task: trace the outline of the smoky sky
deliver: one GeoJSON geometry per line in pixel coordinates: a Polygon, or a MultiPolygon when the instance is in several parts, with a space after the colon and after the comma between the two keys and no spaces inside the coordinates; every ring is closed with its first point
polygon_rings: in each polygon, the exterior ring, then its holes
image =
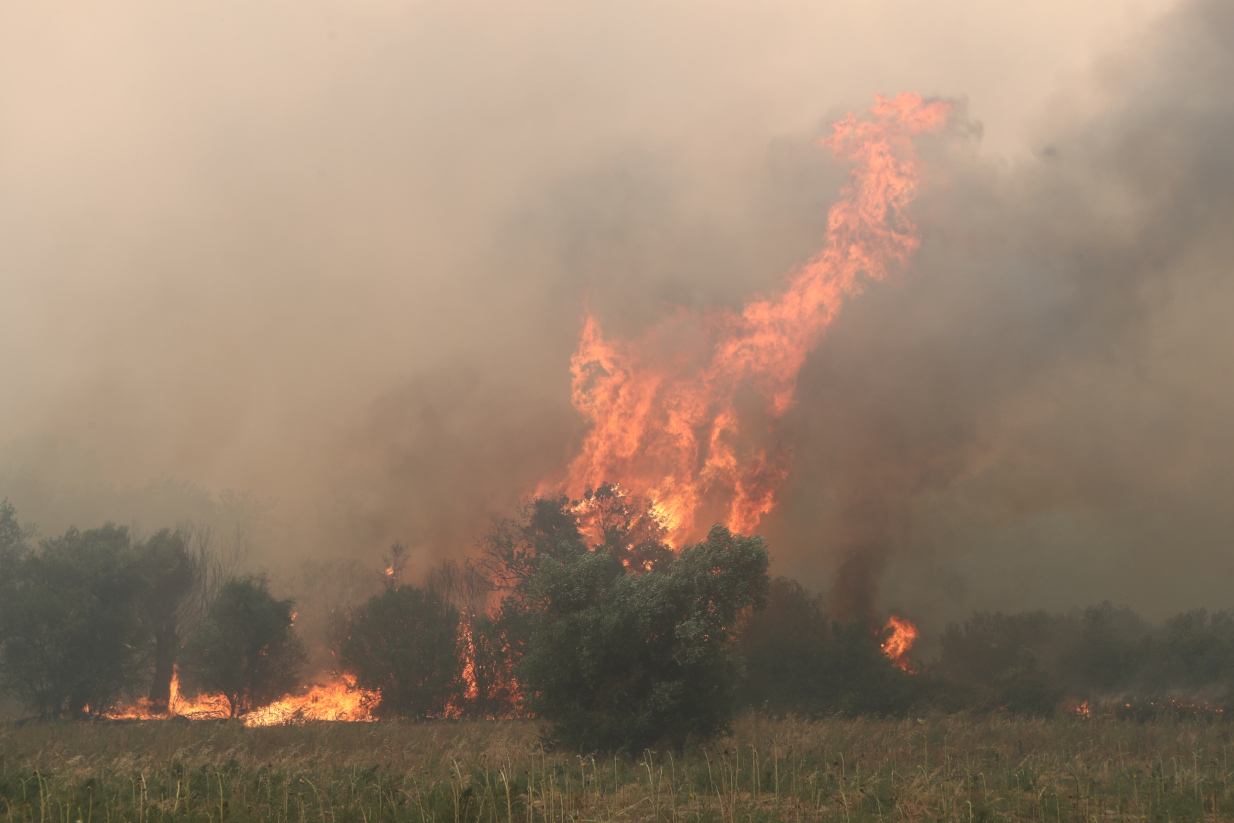
{"type": "Polygon", "coordinates": [[[1195,606],[1226,607],[1231,574],[1230,311],[1232,14],[1216,2],[982,4],[978,3],[529,3],[504,11],[482,3],[111,4],[105,9],[0,4],[0,344],[0,492],[45,534],[113,519],[151,529],[182,516],[260,521],[259,550],[268,564],[298,557],[374,558],[395,538],[411,544],[417,566],[469,552],[475,536],[569,458],[584,432],[569,402],[569,362],[585,305],[615,334],[635,335],[679,308],[737,307],[815,253],[845,171],[817,145],[829,120],[900,90],[958,99],[960,115],[948,134],[922,142],[924,181],[916,209],[923,245],[906,269],[848,302],[801,374],[798,402],[777,431],[793,447],[794,468],[764,526],[779,570],[826,590],[844,564],[865,569],[870,609],[902,609],[936,626],[976,608],[1063,608],[1112,598],[1152,615],[1195,606]]]}

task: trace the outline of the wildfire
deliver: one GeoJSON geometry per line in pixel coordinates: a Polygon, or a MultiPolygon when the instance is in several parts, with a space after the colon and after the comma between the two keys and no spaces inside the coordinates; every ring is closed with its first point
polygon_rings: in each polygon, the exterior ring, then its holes
{"type": "Polygon", "coordinates": [[[905,93],[889,100],[878,96],[868,115],[848,114],[822,143],[853,166],[850,180],[829,212],[823,251],[791,274],[781,292],[749,301],[740,314],[721,310],[701,317],[684,313],[634,341],[606,339],[595,316],[587,314],[579,346],[572,360],[572,401],[591,425],[580,453],[569,465],[564,483],[543,483],[541,493],[561,491],[575,498],[609,480],[619,480],[629,492],[648,499],[674,545],[694,537],[701,516],[721,520],[734,530],[748,534],[774,505],[774,497],[790,467],[790,450],[774,438],[774,424],[794,402],[797,375],[807,355],[839,311],[843,296],[860,294],[866,280],[881,280],[920,245],[907,210],[919,181],[912,137],[943,127],[951,104],[905,93]],[[739,391],[752,391],[765,421],[757,426],[743,420],[734,400],[739,391]]]}
{"type": "Polygon", "coordinates": [[[354,676],[345,673],[330,684],[315,686],[304,696],[289,696],[245,715],[243,719],[246,726],[267,726],[318,720],[345,721],[373,721],[372,709],[379,699],[378,693],[358,688],[354,676]]]}
{"type": "MultiPolygon", "coordinates": [[[[379,700],[378,693],[357,688],[354,676],[345,673],[329,684],[314,686],[306,695],[285,697],[267,706],[244,715],[242,719],[245,725],[251,727],[297,723],[315,720],[373,721],[372,708],[379,700]]],[[[178,674],[172,678],[169,708],[166,712],[159,711],[145,698],[140,699],[135,705],[106,714],[108,719],[133,719],[146,720],[177,716],[189,719],[222,719],[230,716],[230,705],[223,695],[200,695],[191,699],[180,693],[178,674]]]]}
{"type": "Polygon", "coordinates": [[[108,719],[157,719],[170,716],[180,716],[190,719],[214,719],[227,718],[230,714],[230,705],[223,695],[200,695],[194,698],[189,698],[181,694],[178,674],[173,674],[168,710],[161,710],[144,697],[139,699],[135,705],[113,711],[105,715],[108,719]]]}
{"type": "Polygon", "coordinates": [[[895,615],[891,615],[883,631],[891,633],[881,646],[882,652],[898,667],[905,672],[914,673],[907,655],[919,636],[918,628],[909,620],[895,615]]]}

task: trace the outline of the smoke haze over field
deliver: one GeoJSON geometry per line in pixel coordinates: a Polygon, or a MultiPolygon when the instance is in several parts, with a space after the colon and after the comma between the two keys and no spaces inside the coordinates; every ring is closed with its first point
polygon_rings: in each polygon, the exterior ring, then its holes
{"type": "Polygon", "coordinates": [[[946,138],[923,142],[925,184],[916,207],[923,243],[907,270],[847,304],[802,373],[797,402],[780,429],[794,447],[794,468],[764,526],[779,570],[822,588],[845,562],[878,591],[843,591],[924,618],[927,627],[979,608],[1060,608],[1112,598],[1153,617],[1199,605],[1224,607],[1234,570],[1229,308],[1232,302],[1234,12],[1216,2],[976,3],[531,3],[496,11],[489,4],[375,1],[364,3],[109,4],[104,8],[0,3],[0,353],[0,490],[44,535],[113,518],[152,529],[183,516],[265,524],[255,543],[271,565],[301,556],[375,558],[393,538],[410,543],[417,567],[468,551],[476,534],[567,461],[582,432],[569,398],[569,366],[585,301],[613,333],[633,335],[679,307],[738,306],[814,253],[845,171],[815,144],[830,119],[901,89],[963,99],[967,109],[946,138]]]}

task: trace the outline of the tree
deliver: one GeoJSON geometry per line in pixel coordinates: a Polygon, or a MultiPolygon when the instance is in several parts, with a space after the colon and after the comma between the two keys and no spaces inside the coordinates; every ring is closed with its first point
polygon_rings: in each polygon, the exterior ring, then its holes
{"type": "Polygon", "coordinates": [[[591,550],[580,543],[561,543],[553,554],[542,557],[529,588],[540,608],[533,613],[533,630],[517,672],[531,710],[548,721],[552,741],[583,750],[637,750],[662,742],[678,746],[693,738],[705,738],[724,729],[731,718],[740,666],[731,649],[733,632],[741,610],[763,605],[767,594],[769,557],[762,537],[742,537],[716,525],[703,543],[685,547],[676,558],[640,575],[611,551],[591,550]]]}
{"type": "Polygon", "coordinates": [[[818,714],[820,668],[824,668],[829,645],[833,642],[831,626],[820,596],[811,593],[796,581],[779,576],[771,581],[767,606],[761,611],[748,615],[741,626],[736,646],[744,661],[747,674],[739,686],[739,700],[742,704],[778,715],[791,712],[801,715],[818,714]]]}
{"type": "MultiPolygon", "coordinates": [[[[120,698],[133,694],[142,674],[147,637],[135,607],[142,585],[127,529],[110,524],[83,532],[70,528],[63,536],[42,541],[37,552],[14,546],[8,524],[4,528],[8,545],[3,558],[4,574],[0,587],[0,654],[4,687],[44,717],[98,715],[111,709],[120,698]]],[[[7,508],[0,518],[11,521],[11,508],[7,508]]]]}
{"type": "Polygon", "coordinates": [[[188,692],[222,693],[229,701],[231,716],[237,717],[268,704],[294,690],[298,685],[307,654],[292,628],[294,601],[274,599],[265,576],[249,576],[228,581],[220,589],[205,615],[186,640],[180,658],[181,678],[188,692]]]}
{"type": "Polygon", "coordinates": [[[346,636],[341,645],[341,663],[344,669],[355,674],[359,687],[380,691],[381,698],[374,711],[381,717],[421,718],[441,715],[450,706],[457,706],[464,690],[459,642],[460,611],[434,590],[403,585],[390,587],[372,598],[352,615],[346,636]]]}
{"type": "Polygon", "coordinates": [[[142,582],[142,588],[138,601],[139,614],[152,640],[153,673],[147,697],[154,709],[165,713],[168,709],[175,664],[180,649],[181,635],[187,602],[196,582],[200,567],[189,552],[187,540],[182,532],[163,529],[136,548],[137,570],[142,582]]]}
{"type": "Polygon", "coordinates": [[[0,502],[0,582],[9,579],[9,569],[29,551],[28,541],[34,529],[28,527],[24,527],[18,522],[15,510],[7,498],[0,502]]]}

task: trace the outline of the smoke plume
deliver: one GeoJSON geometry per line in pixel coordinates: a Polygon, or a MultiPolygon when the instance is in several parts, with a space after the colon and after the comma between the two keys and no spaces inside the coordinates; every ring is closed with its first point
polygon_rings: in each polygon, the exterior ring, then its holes
{"type": "Polygon", "coordinates": [[[923,145],[921,189],[912,208],[921,244],[903,270],[847,303],[806,359],[776,436],[792,450],[791,468],[762,522],[779,571],[830,591],[836,614],[899,609],[932,628],[976,608],[1060,608],[1112,598],[1154,618],[1192,606],[1229,606],[1234,387],[1229,375],[1234,149],[1231,143],[1234,11],[1216,0],[1052,4],[1013,9],[967,0],[836,5],[534,2],[506,12],[466,2],[317,2],[285,7],[256,2],[201,10],[138,2],[75,11],[73,22],[38,4],[0,9],[0,348],[6,355],[0,402],[0,490],[44,536],[110,519],[152,530],[183,517],[244,525],[263,564],[377,557],[396,538],[411,545],[416,573],[471,550],[475,536],[578,454],[587,432],[570,403],[570,365],[586,310],[613,336],[633,340],[679,310],[734,312],[816,254],[847,169],[817,144],[831,122],[900,90],[968,100],[949,138],[923,145]]]}

